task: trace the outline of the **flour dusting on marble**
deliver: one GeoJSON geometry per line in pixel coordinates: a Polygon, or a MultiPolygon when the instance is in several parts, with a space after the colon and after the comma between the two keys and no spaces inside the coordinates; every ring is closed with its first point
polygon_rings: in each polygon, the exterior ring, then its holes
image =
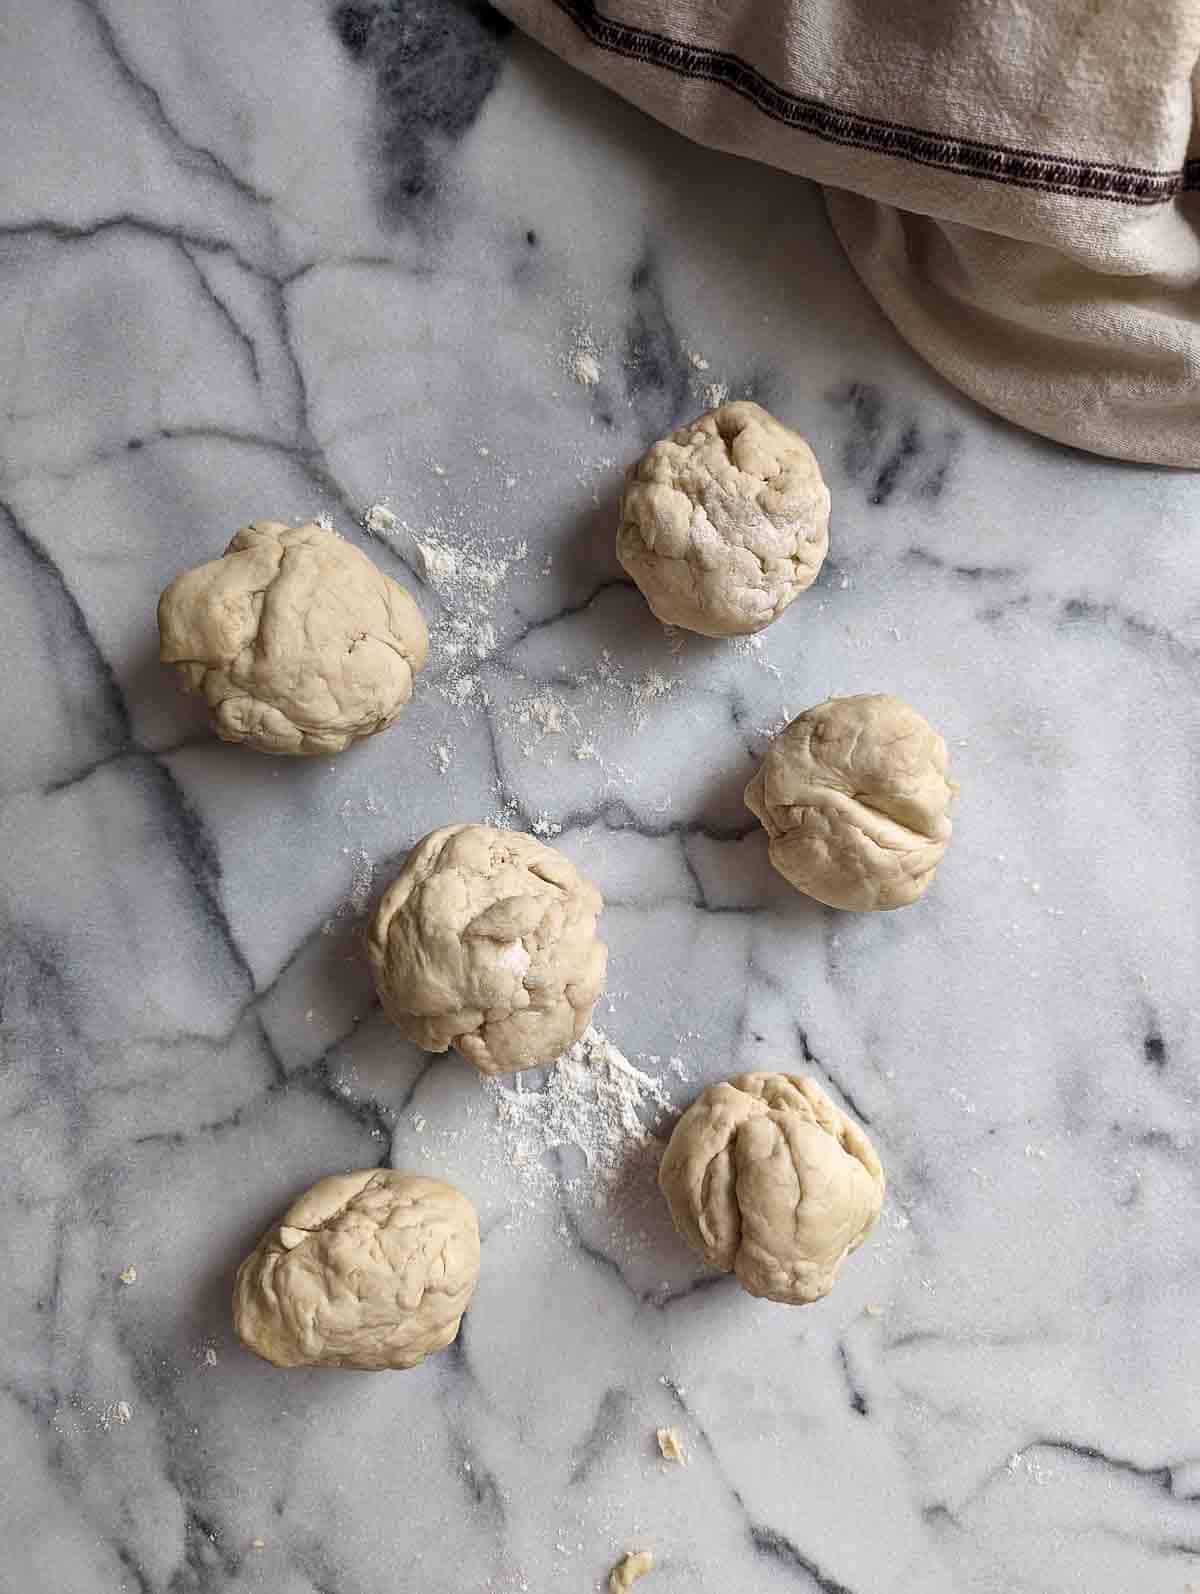
{"type": "Polygon", "coordinates": [[[649,1150],[657,1156],[662,1147],[645,1120],[670,1110],[671,1103],[660,1082],[631,1063],[600,1029],[590,1025],[581,1038],[553,1063],[542,1089],[528,1089],[519,1074],[512,1086],[491,1078],[483,1086],[497,1117],[504,1154],[519,1176],[529,1204],[539,1204],[564,1184],[575,1194],[587,1193],[597,1208],[609,1208],[629,1171],[630,1162],[649,1150]],[[550,1165],[549,1154],[572,1148],[582,1156],[584,1168],[578,1176],[566,1180],[550,1165]]]}

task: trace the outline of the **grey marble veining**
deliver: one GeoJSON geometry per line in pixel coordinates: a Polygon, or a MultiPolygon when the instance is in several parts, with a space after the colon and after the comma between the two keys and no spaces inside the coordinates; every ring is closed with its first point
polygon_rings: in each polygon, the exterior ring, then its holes
{"type": "Polygon", "coordinates": [[[0,860],[5,1340],[0,1589],[31,1593],[493,1594],[595,1588],[622,1547],[655,1547],[649,1590],[898,1594],[1179,1594],[1200,1584],[1200,1260],[1196,987],[1199,485],[1194,477],[1105,464],[1028,439],[966,405],[906,352],[857,286],[805,184],[683,143],[546,57],[479,4],[142,4],[135,0],[6,0],[6,141],[0,156],[0,616],[5,644],[0,860]],[[631,1232],[569,1187],[535,1202],[503,1159],[473,1070],[405,1047],[382,1021],[355,939],[364,870],[380,885],[414,838],[448,817],[541,821],[605,890],[613,972],[597,1021],[634,1060],[683,1056],[690,1082],[663,1073],[675,1101],[739,1066],[809,1068],[868,1125],[890,1176],[885,1219],[825,1304],[802,1312],[757,1303],[693,1265],[650,1192],[631,1232]],[[360,517],[384,498],[405,526],[523,553],[498,589],[470,700],[455,698],[462,667],[436,651],[399,726],[334,763],[284,764],[216,744],[156,661],[153,603],[165,582],[255,516],[327,515],[412,587],[437,633],[458,601],[421,580],[412,537],[367,534],[360,517]],[[485,1236],[483,1279],[455,1349],[406,1375],[278,1374],[236,1347],[227,1316],[233,1267],[288,1197],[325,1171],[387,1162],[443,1172],[478,1203],[485,1236]],[[660,431],[700,410],[710,382],[771,405],[810,436],[835,495],[831,556],[816,587],[751,649],[664,636],[612,558],[613,509],[623,466],[660,431]],[[926,902],[896,915],[843,917],[800,899],[773,875],[739,793],[773,725],[831,691],[897,691],[944,729],[963,788],[953,848],[926,902]],[[521,704],[548,692],[575,714],[559,732],[530,726],[521,704]],[[678,1424],[692,1459],[683,1472],[658,1463],[652,1429],[678,1424]],[[581,386],[568,366],[586,339],[600,380],[581,386]]]}

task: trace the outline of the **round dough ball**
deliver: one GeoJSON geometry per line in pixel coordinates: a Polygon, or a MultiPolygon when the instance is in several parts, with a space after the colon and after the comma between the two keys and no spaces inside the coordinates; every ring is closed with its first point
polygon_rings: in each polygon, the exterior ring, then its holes
{"type": "Polygon", "coordinates": [[[236,1334],[251,1351],[277,1366],[324,1365],[370,1370],[413,1367],[454,1340],[478,1278],[480,1251],[477,1215],[470,1201],[447,1182],[377,1168],[323,1178],[295,1202],[240,1266],[234,1288],[233,1315],[236,1334]]]}
{"type": "Polygon", "coordinates": [[[551,1061],[583,1034],[604,984],[608,948],[596,937],[596,922],[603,905],[600,893],[565,856],[529,835],[476,824],[457,824],[431,832],[412,849],[401,872],[383,896],[368,934],[368,950],[383,1009],[409,1039],[429,1051],[443,1052],[452,1045],[487,1075],[509,1072],[551,1061]]]}
{"type": "Polygon", "coordinates": [[[270,754],[312,756],[339,753],[354,741],[388,728],[411,698],[414,676],[428,657],[428,634],[422,615],[406,589],[382,573],[358,547],[313,523],[297,527],[260,520],[238,531],[222,557],[182,573],[163,593],[158,606],[161,661],[175,665],[185,691],[203,693],[217,736],[270,754]]]}
{"type": "Polygon", "coordinates": [[[864,1132],[808,1077],[758,1072],[740,1075],[704,1090],[678,1121],[660,1164],[659,1183],[679,1233],[707,1262],[734,1275],[750,1294],[788,1304],[809,1304],[828,1294],[842,1260],[860,1245],[880,1214],[885,1181],[877,1155],[864,1132]]]}
{"type": "Polygon", "coordinates": [[[929,886],[949,842],[952,826],[946,811],[959,786],[948,777],[945,741],[920,714],[895,696],[882,694],[833,698],[802,713],[773,738],[760,769],[745,790],[745,802],[768,831],[770,863],[798,890],[831,907],[855,911],[894,909],[917,901],[929,886]]]}
{"type": "Polygon", "coordinates": [[[639,586],[658,620],[712,637],[727,637],[760,632],[815,580],[827,552],[830,498],[816,459],[805,440],[754,402],[738,401],[720,406],[655,444],[627,473],[616,543],[617,558],[639,586]]]}

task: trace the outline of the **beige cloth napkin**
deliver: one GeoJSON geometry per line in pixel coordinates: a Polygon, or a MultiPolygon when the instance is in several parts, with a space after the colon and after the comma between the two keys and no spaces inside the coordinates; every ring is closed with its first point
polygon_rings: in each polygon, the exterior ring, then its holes
{"type": "Polygon", "coordinates": [[[826,185],[829,215],[854,268],[903,336],[952,382],[997,413],[1048,437],[1119,458],[1200,467],[1200,157],[1194,94],[1200,50],[1200,0],[601,0],[495,0],[501,10],[556,53],[691,139],[793,171],[826,185]]]}

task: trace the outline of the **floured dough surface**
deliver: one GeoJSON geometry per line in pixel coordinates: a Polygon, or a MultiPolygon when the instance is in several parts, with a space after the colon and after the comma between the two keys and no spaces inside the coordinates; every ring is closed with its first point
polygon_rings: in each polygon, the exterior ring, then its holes
{"type": "Polygon", "coordinates": [[[946,742],[918,712],[893,695],[873,694],[830,699],[799,715],[772,740],[759,771],[746,788],[745,801],[767,830],[771,863],[797,889],[831,907],[855,911],[894,909],[917,901],[929,886],[950,840],[952,824],[947,811],[959,787],[949,776],[946,742]]]}
{"type": "Polygon", "coordinates": [[[720,406],[653,445],[627,473],[616,545],[617,556],[661,621],[716,638],[750,634],[765,628],[815,580],[827,552],[830,497],[815,457],[805,440],[754,402],[738,401],[720,406]]]}
{"type": "Polygon", "coordinates": [[[845,1257],[860,1245],[879,1216],[884,1190],[882,1167],[868,1137],[810,1077],[761,1072],[739,1075],[704,1090],[680,1118],[660,1164],[659,1182],[678,1232],[708,1263],[733,1274],[750,1294],[789,1304],[808,1304],[826,1296],[845,1257]]]}
{"type": "Polygon", "coordinates": [[[429,1051],[442,1052],[452,1046],[485,1073],[496,1075],[552,1061],[583,1034],[604,984],[608,948],[597,937],[596,924],[603,905],[599,890],[561,853],[529,835],[478,824],[458,824],[431,832],[412,849],[399,876],[384,894],[368,934],[368,950],[379,995],[389,1017],[409,1039],[429,1051]]]}
{"type": "Polygon", "coordinates": [[[276,755],[327,756],[390,726],[412,696],[414,676],[427,659],[428,635],[422,615],[405,588],[385,575],[358,547],[314,523],[293,527],[274,521],[258,521],[237,532],[222,557],[184,572],[167,587],[159,602],[160,659],[174,666],[185,690],[202,694],[218,737],[276,755]]]}
{"type": "Polygon", "coordinates": [[[240,1266],[234,1290],[234,1328],[245,1346],[278,1367],[321,1365],[370,1370],[410,1368],[453,1341],[476,1284],[480,1257],[478,1222],[474,1208],[465,1196],[444,1181],[387,1170],[363,1170],[322,1179],[294,1203],[240,1266]]]}

